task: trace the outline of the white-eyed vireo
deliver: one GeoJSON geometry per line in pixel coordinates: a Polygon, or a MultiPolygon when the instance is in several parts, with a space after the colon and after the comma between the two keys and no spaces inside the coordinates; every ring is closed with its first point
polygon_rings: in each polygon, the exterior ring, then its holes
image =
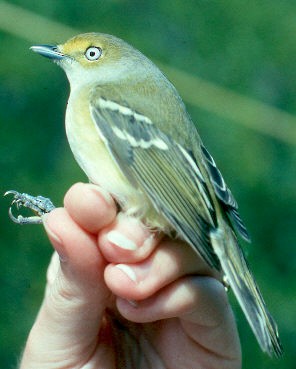
{"type": "Polygon", "coordinates": [[[120,39],[106,34],[90,33],[76,36],[65,43],[57,46],[45,45],[33,46],[32,50],[51,59],[63,68],[70,82],[71,90],[66,115],[66,130],[68,139],[76,160],[92,182],[101,186],[111,193],[124,212],[140,218],[148,226],[167,233],[173,230],[192,247],[211,267],[222,270],[235,294],[262,349],[270,354],[280,355],[282,351],[276,325],[266,308],[258,288],[249,270],[237,240],[235,232],[246,240],[250,240],[247,231],[237,211],[237,204],[210,154],[204,146],[175,88],[152,62],[138,51],[120,39]]]}

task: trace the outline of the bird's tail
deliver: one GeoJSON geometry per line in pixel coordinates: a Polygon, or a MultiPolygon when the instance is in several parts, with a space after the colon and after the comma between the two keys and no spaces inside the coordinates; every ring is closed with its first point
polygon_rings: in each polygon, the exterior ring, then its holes
{"type": "Polygon", "coordinates": [[[221,228],[211,231],[211,242],[215,252],[219,258],[223,272],[224,272],[228,282],[234,293],[263,351],[268,353],[271,357],[274,353],[277,357],[281,356],[283,350],[279,338],[277,326],[275,322],[266,307],[265,303],[253,276],[249,268],[243,253],[239,246],[235,235],[230,227],[222,220],[221,228]]]}

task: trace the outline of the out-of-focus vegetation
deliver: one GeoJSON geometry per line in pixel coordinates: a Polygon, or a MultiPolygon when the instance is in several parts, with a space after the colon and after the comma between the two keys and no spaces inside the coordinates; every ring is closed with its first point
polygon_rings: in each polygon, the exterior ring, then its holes
{"type": "MultiPolygon", "coordinates": [[[[69,88],[64,73],[51,63],[34,55],[28,49],[31,44],[62,42],[77,30],[105,32],[121,37],[161,64],[186,100],[190,112],[207,146],[215,158],[240,205],[241,214],[248,225],[253,241],[252,246],[244,245],[254,272],[270,309],[277,321],[286,353],[283,359],[273,361],[261,353],[239,309],[234,303],[242,341],[244,368],[294,368],[296,359],[296,260],[295,239],[296,217],[296,75],[296,3],[292,0],[256,0],[248,2],[242,0],[214,1],[201,0],[173,1],[85,0],[81,2],[39,0],[14,0],[7,4],[21,6],[25,13],[0,1],[0,125],[0,161],[1,171],[0,194],[10,189],[49,196],[57,205],[62,203],[64,193],[71,184],[85,178],[72,157],[66,141],[63,127],[64,113],[69,88]],[[180,71],[187,73],[185,79],[180,71]]],[[[46,268],[52,251],[41,226],[18,226],[9,221],[7,214],[9,200],[1,198],[0,203],[0,297],[1,340],[0,368],[14,368],[42,299],[46,268]]]]}

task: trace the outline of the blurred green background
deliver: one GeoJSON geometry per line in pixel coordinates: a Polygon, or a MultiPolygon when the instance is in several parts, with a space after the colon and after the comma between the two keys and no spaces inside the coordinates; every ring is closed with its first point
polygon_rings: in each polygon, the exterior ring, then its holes
{"type": "MultiPolygon", "coordinates": [[[[234,304],[242,343],[244,368],[293,369],[296,361],[296,254],[295,249],[296,197],[296,3],[292,0],[255,0],[247,2],[243,0],[214,1],[206,0],[166,0],[150,1],[108,0],[104,1],[86,0],[82,2],[37,0],[19,0],[7,2],[0,1],[0,122],[1,126],[0,143],[0,194],[10,189],[48,196],[58,205],[62,204],[63,195],[70,185],[85,178],[73,159],[66,141],[63,124],[65,107],[69,88],[63,71],[28,50],[31,44],[62,42],[79,31],[94,31],[110,33],[121,37],[155,60],[173,81],[183,97],[205,143],[217,162],[240,205],[240,210],[252,236],[252,246],[244,245],[250,263],[270,309],[277,320],[286,355],[279,361],[270,359],[261,353],[253,336],[238,307],[234,304]]],[[[42,299],[46,269],[52,250],[41,226],[18,226],[9,221],[7,214],[10,199],[3,197],[0,201],[0,299],[0,368],[15,368],[19,356],[42,299]]]]}

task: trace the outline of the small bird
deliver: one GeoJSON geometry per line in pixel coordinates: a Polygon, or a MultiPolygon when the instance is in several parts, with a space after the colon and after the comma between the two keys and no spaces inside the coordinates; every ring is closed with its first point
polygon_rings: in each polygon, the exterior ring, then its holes
{"type": "Polygon", "coordinates": [[[222,272],[233,291],[263,351],[271,355],[281,356],[282,350],[276,324],[269,313],[239,245],[236,234],[249,241],[249,235],[238,212],[238,205],[209,152],[205,147],[176,89],[153,63],[140,52],[122,40],[111,35],[96,33],[86,33],[74,37],[60,45],[40,45],[30,47],[33,51],[51,59],[65,70],[70,83],[71,90],[66,112],[66,131],[69,144],[78,163],[92,183],[99,185],[112,194],[123,212],[141,219],[147,226],[168,234],[174,232],[191,246],[206,262],[209,266],[222,272]]]}

